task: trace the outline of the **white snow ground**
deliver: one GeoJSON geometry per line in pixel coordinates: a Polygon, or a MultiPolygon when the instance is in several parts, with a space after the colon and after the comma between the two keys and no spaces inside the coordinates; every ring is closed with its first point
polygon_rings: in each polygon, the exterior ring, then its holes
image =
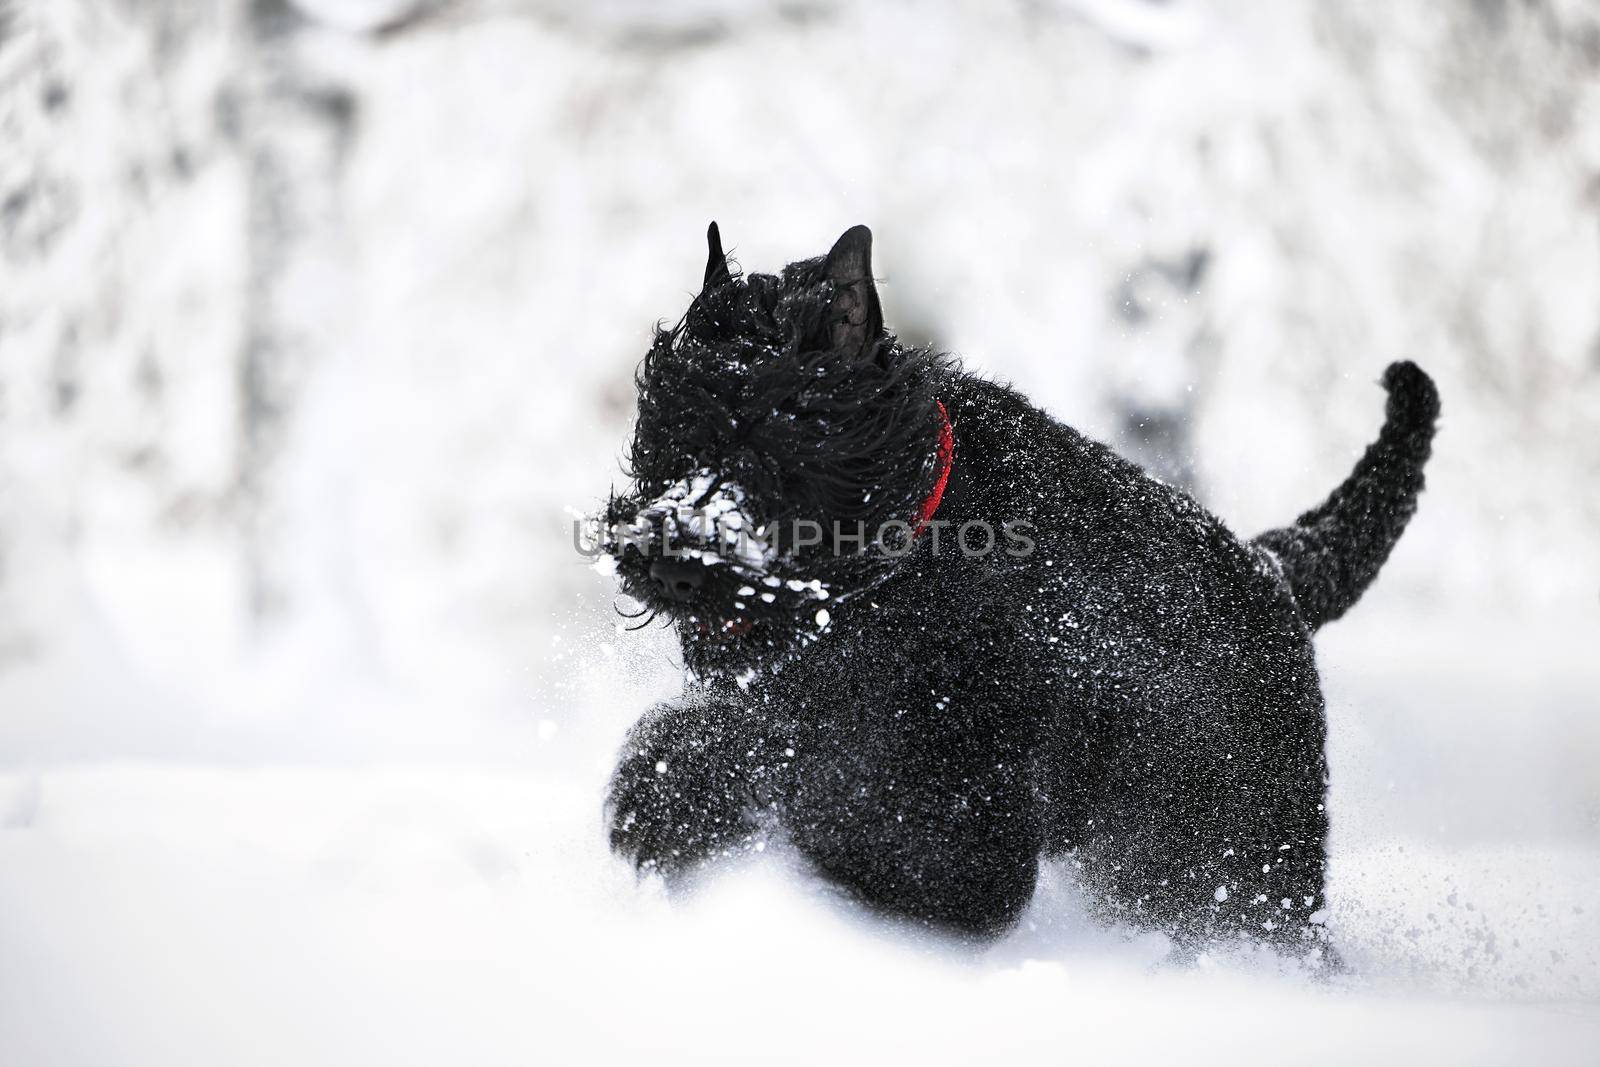
{"type": "MultiPolygon", "coordinates": [[[[1600,545],[1594,484],[1600,268],[1592,180],[1600,170],[1600,92],[1582,0],[1461,6],[1105,0],[869,4],[507,0],[439,5],[439,18],[377,38],[307,31],[268,61],[238,43],[238,6],[25,2],[0,6],[0,127],[29,151],[1,154],[0,427],[0,1064],[684,1062],[1590,1063],[1600,1060],[1600,545]],[[847,224],[874,224],[890,317],[907,332],[941,340],[1096,434],[1115,437],[1117,398],[1198,399],[1191,425],[1205,499],[1245,531],[1280,521],[1333,485],[1378,423],[1381,363],[1410,354],[1439,375],[1447,414],[1423,509],[1371,597],[1322,637],[1334,773],[1334,921],[1356,976],[1326,988],[1256,959],[1162,969],[1156,944],[1090,923],[1062,871],[1050,871],[1029,923],[991,951],[966,956],[861,922],[773,855],[672,903],[605,854],[598,793],[626,723],[677,684],[661,635],[615,635],[607,586],[571,555],[561,505],[591,506],[616,470],[644,331],[692,288],[712,216],[746,267],[817,251],[847,224]],[[314,223],[269,295],[285,334],[313,338],[282,453],[265,476],[240,461],[236,358],[252,297],[245,258],[252,150],[285,154],[314,223]],[[1215,257],[1201,296],[1156,290],[1146,328],[1118,317],[1119,284],[1203,244],[1215,257]],[[350,143],[331,150],[316,111],[250,96],[272,64],[354,100],[350,143]],[[245,609],[252,566],[280,575],[289,608],[264,626],[245,609]],[[275,535],[245,547],[236,485],[260,477],[275,535]],[[51,107],[50,70],[72,91],[51,107]]],[[[389,23],[417,5],[324,0],[298,5],[343,26],[389,23]]]]}
{"type": "Polygon", "coordinates": [[[232,707],[176,704],[144,683],[104,645],[0,677],[0,748],[11,768],[0,774],[0,1040],[7,1064],[701,1062],[1491,1063],[1592,1063],[1600,1046],[1600,798],[1592,772],[1600,752],[1592,630],[1496,630],[1482,620],[1423,619],[1384,603],[1327,633],[1323,656],[1333,706],[1334,924],[1358,973],[1327,987],[1264,960],[1219,957],[1187,971],[1160,966],[1161,944],[1091,922],[1063,871],[1051,870],[1023,928],[986,952],[962,953],[863,920],[775,854],[716,877],[689,899],[671,901],[606,855],[597,800],[619,730],[675,677],[655,637],[607,644],[592,618],[560,641],[531,706],[512,713],[417,702],[351,685],[308,706],[269,676],[240,679],[232,707]],[[1516,653],[1510,668],[1487,662],[1494,646],[1516,653]]]}

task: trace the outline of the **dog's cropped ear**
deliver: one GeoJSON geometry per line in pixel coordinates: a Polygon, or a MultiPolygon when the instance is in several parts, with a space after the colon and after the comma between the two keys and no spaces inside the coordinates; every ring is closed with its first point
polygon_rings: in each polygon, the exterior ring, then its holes
{"type": "Polygon", "coordinates": [[[731,277],[722,245],[718,225],[713,220],[707,230],[708,256],[703,283],[703,291],[730,281],[731,277]]]}
{"type": "Polygon", "coordinates": [[[860,354],[877,340],[883,329],[881,310],[871,271],[871,232],[865,225],[857,225],[846,231],[833,246],[825,259],[825,275],[833,287],[832,308],[834,316],[831,339],[835,349],[845,349],[852,354],[860,354]]]}

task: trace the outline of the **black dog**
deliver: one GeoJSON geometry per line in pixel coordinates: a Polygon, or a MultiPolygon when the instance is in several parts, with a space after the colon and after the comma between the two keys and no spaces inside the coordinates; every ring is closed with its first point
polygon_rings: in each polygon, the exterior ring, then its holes
{"type": "Polygon", "coordinates": [[[1324,709],[1310,635],[1351,607],[1372,580],[1414,511],[1439,405],[1431,379],[1410,362],[1387,368],[1388,421],[1344,485],[1292,525],[1243,541],[1194,501],[1041,412],[1016,391],[962,372],[949,356],[902,345],[884,330],[870,268],[870,231],[854,227],[825,256],[743,279],[729,269],[714,223],[703,289],[677,327],[659,331],[638,373],[639,413],[630,459],[634,490],[609,502],[607,544],[627,593],[676,626],[691,681],[682,698],[654,709],[632,729],[607,799],[612,847],[671,878],[779,828],[820,873],[875,909],[966,936],[1002,933],[1031,899],[1040,855],[1069,855],[1106,913],[1169,931],[1183,945],[1242,934],[1319,956],[1327,831],[1324,709]]]}

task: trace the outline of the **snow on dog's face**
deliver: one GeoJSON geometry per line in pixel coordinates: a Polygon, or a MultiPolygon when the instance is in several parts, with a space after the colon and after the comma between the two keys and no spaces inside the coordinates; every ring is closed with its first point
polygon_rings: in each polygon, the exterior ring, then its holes
{"type": "Polygon", "coordinates": [[[740,576],[754,580],[765,578],[777,554],[765,527],[759,526],[740,509],[746,495],[738,484],[724,481],[709,469],[701,469],[668,487],[660,496],[642,506],[613,536],[619,541],[630,541],[646,555],[659,555],[694,560],[706,567],[725,566],[740,576]]]}
{"type": "Polygon", "coordinates": [[[791,264],[778,275],[740,276],[729,267],[714,223],[703,289],[673,329],[659,328],[637,375],[639,411],[628,464],[634,485],[606,508],[607,543],[626,593],[677,624],[687,664],[695,673],[745,669],[805,643],[829,617],[818,603],[862,588],[893,565],[894,557],[874,550],[870,540],[884,525],[909,520],[936,480],[936,449],[940,424],[934,386],[946,365],[931,351],[903,349],[884,331],[870,266],[870,234],[863,226],[849,230],[826,256],[791,264]]]}

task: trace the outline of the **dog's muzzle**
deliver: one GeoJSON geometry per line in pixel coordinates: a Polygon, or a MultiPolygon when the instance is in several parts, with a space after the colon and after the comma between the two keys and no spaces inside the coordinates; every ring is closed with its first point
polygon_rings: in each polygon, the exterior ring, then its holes
{"type": "Polygon", "coordinates": [[[743,511],[746,496],[740,485],[719,479],[711,470],[703,469],[668,487],[659,497],[643,506],[629,521],[608,532],[612,543],[607,547],[619,557],[631,547],[653,560],[649,571],[652,584],[673,600],[691,599],[706,582],[705,568],[726,567],[745,578],[764,577],[776,557],[776,550],[766,532],[743,511]]]}

